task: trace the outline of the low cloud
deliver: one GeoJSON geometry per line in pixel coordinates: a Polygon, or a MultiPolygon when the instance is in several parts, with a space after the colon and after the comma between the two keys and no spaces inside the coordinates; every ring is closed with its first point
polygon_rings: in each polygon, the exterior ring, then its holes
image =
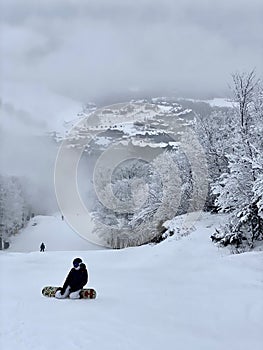
{"type": "Polygon", "coordinates": [[[249,70],[255,67],[259,75],[262,75],[262,39],[263,27],[261,15],[263,11],[263,1],[255,0],[249,3],[243,0],[222,1],[218,2],[186,0],[174,1],[170,0],[156,1],[143,0],[139,2],[114,0],[75,2],[68,0],[45,1],[37,4],[32,0],[27,0],[22,3],[17,0],[5,0],[2,6],[3,27],[2,36],[4,44],[2,48],[4,80],[28,81],[43,85],[51,90],[82,102],[92,99],[98,100],[111,95],[116,97],[135,91],[157,94],[169,93],[201,97],[226,94],[231,72],[238,70],[249,70]]]}
{"type": "Polygon", "coordinates": [[[213,1],[209,0],[125,0],[89,0],[85,1],[57,0],[36,1],[32,0],[2,0],[0,6],[1,19],[0,44],[1,63],[0,68],[1,77],[0,92],[0,174],[26,176],[32,185],[32,195],[37,203],[46,194],[46,199],[54,197],[53,180],[53,170],[57,148],[46,138],[40,136],[51,130],[61,130],[64,121],[74,118],[81,109],[82,104],[88,101],[94,101],[102,105],[135,97],[142,97],[146,95],[167,95],[197,97],[202,98],[227,95],[232,71],[246,71],[256,68],[257,75],[262,77],[263,71],[263,23],[262,19],[263,7],[263,0],[230,0],[213,1]]]}

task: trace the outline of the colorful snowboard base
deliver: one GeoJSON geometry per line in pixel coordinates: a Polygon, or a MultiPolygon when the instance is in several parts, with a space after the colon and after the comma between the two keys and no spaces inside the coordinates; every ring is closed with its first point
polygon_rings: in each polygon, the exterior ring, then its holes
{"type": "MultiPolygon", "coordinates": [[[[80,299],[95,299],[96,297],[96,292],[95,290],[91,288],[86,288],[88,289],[82,289],[80,293],[80,299]]],[[[47,297],[55,297],[55,294],[59,287],[49,286],[47,286],[42,289],[42,295],[43,295],[47,297]]]]}

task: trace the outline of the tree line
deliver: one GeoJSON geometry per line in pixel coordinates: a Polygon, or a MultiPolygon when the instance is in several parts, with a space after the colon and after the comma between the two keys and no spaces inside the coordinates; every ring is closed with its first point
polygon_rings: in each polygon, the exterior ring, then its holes
{"type": "MultiPolygon", "coordinates": [[[[197,113],[193,127],[200,143],[205,153],[208,171],[207,178],[208,189],[206,198],[200,198],[200,203],[205,203],[201,209],[215,213],[222,212],[227,213],[225,224],[221,226],[212,234],[211,239],[221,245],[225,246],[229,245],[242,250],[254,248],[258,241],[263,240],[263,88],[254,71],[247,73],[236,73],[232,75],[231,87],[233,108],[212,108],[209,113],[197,113]]],[[[194,191],[201,194],[202,181],[196,182],[193,175],[192,166],[186,154],[178,148],[164,152],[155,158],[151,164],[142,162],[138,159],[128,161],[117,168],[111,176],[111,180],[108,184],[109,174],[105,174],[105,169],[101,169],[100,177],[106,180],[101,182],[103,188],[111,187],[105,193],[105,198],[96,202],[93,213],[95,220],[95,231],[110,247],[117,248],[138,245],[162,239],[164,230],[163,223],[173,217],[199,208],[198,203],[191,203],[194,191]],[[108,192],[119,200],[121,208],[114,208],[110,205],[104,205],[109,201],[108,192]],[[137,201],[138,206],[133,204],[137,201]]],[[[197,151],[195,157],[199,156],[197,151]]]]}
{"type": "Polygon", "coordinates": [[[11,176],[6,176],[0,175],[0,250],[4,245],[8,248],[8,241],[10,236],[18,233],[20,229],[24,227],[26,222],[30,220],[31,216],[34,215],[29,204],[26,200],[26,196],[23,192],[23,187],[19,177],[11,176]]]}

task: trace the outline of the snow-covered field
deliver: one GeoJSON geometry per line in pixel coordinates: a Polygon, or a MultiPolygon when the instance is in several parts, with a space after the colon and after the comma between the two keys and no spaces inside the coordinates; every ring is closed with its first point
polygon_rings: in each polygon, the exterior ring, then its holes
{"type": "Polygon", "coordinates": [[[173,236],[157,246],[146,246],[115,251],[104,249],[80,250],[79,237],[75,235],[76,242],[75,246],[73,236],[68,233],[70,244],[66,250],[66,237],[63,244],[65,251],[57,250],[51,247],[55,241],[50,238],[50,231],[55,235],[65,230],[65,223],[57,218],[37,218],[38,226],[29,226],[13,241],[11,251],[1,251],[0,256],[1,263],[0,316],[0,350],[77,350],[81,349],[104,350],[158,350],[163,349],[194,350],[257,350],[262,349],[263,337],[262,333],[263,311],[263,253],[259,252],[236,255],[229,255],[227,251],[216,248],[209,239],[215,225],[224,218],[219,216],[204,214],[202,219],[196,224],[196,230],[189,235],[180,239],[173,236]],[[98,291],[97,300],[59,300],[46,298],[41,295],[41,288],[46,285],[61,285],[71,265],[73,258],[80,256],[87,264],[90,276],[88,286],[93,287],[98,291]],[[40,254],[38,247],[40,236],[42,240],[47,241],[47,251],[40,254]],[[35,243],[31,247],[33,227],[37,230],[35,243]],[[45,231],[47,235],[47,240],[43,236],[45,231]]]}
{"type": "MultiPolygon", "coordinates": [[[[237,104],[234,102],[230,100],[232,99],[224,98],[215,98],[208,100],[192,99],[188,98],[187,100],[194,102],[203,102],[207,103],[212,107],[225,107],[232,108],[237,104]]],[[[186,98],[179,98],[179,99],[183,100],[186,98]]]]}

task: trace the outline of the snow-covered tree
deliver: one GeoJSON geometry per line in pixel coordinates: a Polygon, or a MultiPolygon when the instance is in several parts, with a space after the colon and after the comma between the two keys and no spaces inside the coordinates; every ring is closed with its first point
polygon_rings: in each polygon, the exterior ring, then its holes
{"type": "Polygon", "coordinates": [[[206,155],[209,176],[208,180],[209,192],[204,210],[216,210],[215,199],[216,198],[211,189],[211,185],[218,179],[221,174],[227,171],[228,159],[227,161],[226,153],[232,148],[235,132],[234,134],[237,116],[233,114],[233,108],[213,108],[209,114],[196,114],[194,128],[197,135],[206,155]]]}
{"type": "Polygon", "coordinates": [[[233,83],[232,89],[234,102],[237,104],[238,114],[240,121],[240,125],[242,130],[247,134],[250,131],[248,130],[250,122],[254,123],[251,118],[251,107],[255,102],[255,90],[259,82],[256,78],[255,71],[253,70],[248,73],[236,73],[232,75],[233,83]]]}
{"type": "Polygon", "coordinates": [[[136,227],[141,223],[141,219],[145,220],[145,217],[153,215],[154,211],[154,203],[159,203],[161,194],[156,189],[160,180],[154,173],[151,168],[150,164],[136,159],[132,159],[121,164],[116,168],[111,176],[105,167],[96,172],[99,179],[99,199],[94,210],[95,223],[96,223],[94,232],[103,240],[112,247],[117,248],[121,248],[127,246],[142,244],[143,242],[136,231],[136,227]]]}
{"type": "Polygon", "coordinates": [[[191,197],[193,186],[191,179],[191,174],[190,167],[185,156],[178,151],[167,152],[162,153],[150,163],[143,162],[138,160],[129,161],[116,169],[111,178],[111,183],[107,183],[109,176],[105,170],[105,168],[100,170],[101,186],[105,188],[104,195],[100,195],[100,201],[98,202],[93,214],[95,218],[95,227],[94,232],[104,240],[112,247],[119,248],[130,246],[140,245],[151,241],[161,234],[160,232],[162,225],[166,220],[171,219],[176,215],[186,212],[190,204],[189,198],[191,197]],[[111,193],[117,198],[116,205],[110,194],[111,193]]]}
{"type": "Polygon", "coordinates": [[[0,234],[2,239],[5,240],[11,235],[17,233],[19,229],[23,226],[30,214],[29,208],[25,200],[20,182],[17,177],[1,176],[0,174],[0,234]]]}
{"type": "Polygon", "coordinates": [[[224,245],[233,244],[237,246],[245,246],[253,247],[256,241],[263,239],[262,203],[262,177],[263,173],[262,168],[262,159],[263,145],[262,140],[263,120],[262,87],[256,79],[254,72],[247,74],[233,74],[234,90],[234,101],[237,105],[236,113],[239,123],[236,125],[233,144],[227,155],[228,161],[228,171],[221,175],[219,179],[214,185],[214,192],[217,196],[216,203],[221,211],[230,213],[229,220],[225,225],[218,229],[216,233],[212,235],[212,239],[219,242],[224,245]]]}

